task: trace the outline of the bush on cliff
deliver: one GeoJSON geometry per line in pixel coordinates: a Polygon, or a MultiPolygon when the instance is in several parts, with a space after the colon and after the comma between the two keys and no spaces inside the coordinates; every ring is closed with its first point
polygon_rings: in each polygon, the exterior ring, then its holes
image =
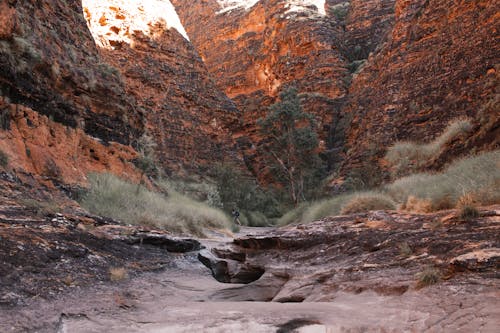
{"type": "Polygon", "coordinates": [[[130,183],[110,174],[105,173],[101,174],[89,174],[90,187],[81,200],[81,205],[92,213],[112,218],[128,224],[141,225],[148,225],[152,227],[166,230],[176,233],[202,236],[205,228],[230,228],[230,223],[227,216],[221,211],[205,204],[191,199],[174,191],[170,191],[168,196],[149,190],[143,186],[130,183]]]}

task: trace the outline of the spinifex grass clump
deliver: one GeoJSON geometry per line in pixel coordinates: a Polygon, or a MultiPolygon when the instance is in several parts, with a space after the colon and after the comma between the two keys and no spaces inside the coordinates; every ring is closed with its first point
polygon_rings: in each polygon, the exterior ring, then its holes
{"type": "Polygon", "coordinates": [[[419,169],[433,158],[437,156],[444,146],[453,139],[463,134],[470,132],[472,125],[469,119],[459,119],[451,122],[449,124],[442,134],[429,143],[423,144],[411,142],[399,142],[389,148],[385,158],[392,166],[393,175],[397,177],[407,175],[419,170],[419,169]]]}
{"type": "Polygon", "coordinates": [[[96,214],[106,216],[132,225],[147,225],[157,228],[179,233],[198,235],[203,235],[203,230],[207,228],[228,228],[230,223],[226,215],[221,211],[205,204],[188,198],[173,191],[168,192],[168,196],[149,190],[143,186],[129,183],[113,175],[104,173],[104,174],[89,174],[90,188],[81,201],[83,207],[96,214]]]}
{"type": "Polygon", "coordinates": [[[421,173],[399,179],[386,187],[386,192],[396,201],[403,204],[402,208],[410,210],[432,211],[441,209],[454,208],[465,194],[472,196],[477,204],[491,204],[500,201],[500,151],[494,151],[456,161],[442,172],[434,174],[428,173],[421,173]]]}

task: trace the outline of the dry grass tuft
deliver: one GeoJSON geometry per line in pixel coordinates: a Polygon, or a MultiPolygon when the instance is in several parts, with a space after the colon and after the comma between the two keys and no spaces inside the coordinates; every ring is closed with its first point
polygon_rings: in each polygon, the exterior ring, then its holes
{"type": "Polygon", "coordinates": [[[410,174],[416,171],[438,155],[446,144],[461,135],[471,132],[472,126],[470,119],[458,119],[449,123],[449,124],[442,134],[428,144],[422,144],[410,142],[398,142],[388,149],[385,159],[393,166],[392,170],[393,176],[398,177],[410,174]]]}
{"type": "Polygon", "coordinates": [[[375,210],[395,210],[396,206],[395,202],[388,196],[386,194],[375,192],[367,192],[363,193],[359,193],[354,195],[346,204],[342,206],[341,213],[344,214],[349,214],[365,212],[375,210]]]}
{"type": "Polygon", "coordinates": [[[500,201],[500,151],[494,151],[459,160],[453,163],[441,173],[436,174],[422,173],[402,178],[386,186],[385,191],[397,202],[402,203],[402,209],[419,212],[428,212],[443,209],[453,208],[465,201],[471,200],[476,204],[492,204],[500,201]]]}
{"type": "Polygon", "coordinates": [[[90,188],[81,201],[81,205],[88,210],[96,214],[109,217],[132,225],[145,225],[178,233],[203,236],[203,230],[207,228],[218,228],[222,229],[230,227],[230,222],[225,214],[220,210],[189,198],[171,190],[168,196],[148,190],[143,186],[129,183],[111,174],[89,174],[90,188]]]}
{"type": "Polygon", "coordinates": [[[126,269],[122,267],[114,267],[109,269],[109,277],[110,281],[115,282],[123,281],[124,280],[128,278],[128,273],[126,269]]]}
{"type": "Polygon", "coordinates": [[[408,257],[412,255],[413,253],[412,249],[411,248],[407,242],[403,242],[398,245],[400,255],[404,257],[408,257]]]}
{"type": "Polygon", "coordinates": [[[417,279],[417,284],[419,288],[421,288],[432,285],[437,283],[442,279],[442,275],[440,271],[436,268],[432,267],[428,267],[423,271],[419,273],[416,275],[417,279]]]}
{"type": "Polygon", "coordinates": [[[480,212],[479,211],[476,207],[468,205],[465,205],[460,209],[459,214],[460,219],[462,219],[464,221],[471,221],[479,217],[480,216],[480,212]]]}
{"type": "Polygon", "coordinates": [[[52,200],[39,201],[32,199],[19,199],[19,204],[23,205],[26,209],[31,211],[35,213],[36,215],[44,217],[44,216],[51,215],[55,214],[61,210],[61,206],[52,200]]]}

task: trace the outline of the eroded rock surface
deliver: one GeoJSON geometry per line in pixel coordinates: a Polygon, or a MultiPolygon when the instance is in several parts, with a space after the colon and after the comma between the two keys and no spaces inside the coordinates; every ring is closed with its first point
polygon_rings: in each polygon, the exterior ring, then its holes
{"type": "MultiPolygon", "coordinates": [[[[498,285],[498,273],[500,266],[498,251],[500,228],[500,213],[497,206],[494,211],[483,211],[483,216],[474,221],[463,222],[449,213],[422,215],[385,212],[381,211],[349,216],[333,217],[305,225],[290,226],[260,235],[235,238],[232,248],[224,248],[223,256],[244,258],[239,265],[259,267],[266,272],[261,279],[229,292],[216,293],[214,297],[230,300],[234,297],[239,300],[243,297],[235,290],[245,293],[247,289],[263,290],[263,298],[281,302],[317,302],[332,301],[341,293],[358,293],[370,291],[380,295],[398,296],[410,291],[417,291],[425,285],[422,276],[426,274],[434,275],[441,285],[451,288],[457,285],[479,284],[487,289],[498,285]],[[269,286],[275,286],[274,296],[269,297],[269,286]]],[[[216,247],[211,253],[220,253],[216,247]]],[[[230,280],[231,272],[226,273],[230,280]]]]}
{"type": "Polygon", "coordinates": [[[349,75],[346,62],[342,54],[342,40],[338,37],[344,33],[340,22],[327,15],[323,1],[292,1],[274,0],[233,3],[232,7],[223,2],[214,0],[192,3],[174,0],[172,1],[193,44],[201,55],[209,71],[218,85],[235,103],[243,114],[238,125],[234,124],[231,129],[248,166],[260,179],[268,175],[263,170],[264,166],[257,148],[262,139],[257,127],[256,121],[267,113],[268,106],[275,102],[279,91],[290,85],[295,85],[302,94],[303,107],[306,111],[315,115],[321,140],[321,147],[324,151],[331,123],[336,117],[341,98],[346,94],[346,79],[349,75]]]}
{"type": "Polygon", "coordinates": [[[77,204],[52,188],[45,188],[32,179],[33,186],[7,173],[1,172],[0,180],[0,308],[8,308],[25,305],[37,298],[52,299],[61,294],[74,292],[78,289],[110,281],[111,268],[121,268],[131,276],[144,272],[176,267],[174,253],[183,253],[201,249],[197,240],[176,237],[166,232],[129,226],[117,225],[116,221],[90,215],[79,208],[77,204]]]}

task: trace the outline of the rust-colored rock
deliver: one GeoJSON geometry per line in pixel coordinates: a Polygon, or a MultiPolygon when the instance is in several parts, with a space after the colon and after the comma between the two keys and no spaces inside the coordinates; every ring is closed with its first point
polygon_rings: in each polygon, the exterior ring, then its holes
{"type": "Polygon", "coordinates": [[[77,184],[85,183],[87,172],[111,172],[122,177],[136,181],[140,181],[140,173],[131,162],[138,155],[131,147],[114,142],[103,144],[103,140],[87,135],[82,128],[72,128],[56,122],[41,114],[25,106],[14,104],[4,105],[0,96],[0,107],[6,115],[4,119],[8,125],[8,130],[0,130],[0,148],[9,158],[8,169],[35,175],[39,180],[58,183],[77,184]]]}
{"type": "Polygon", "coordinates": [[[331,21],[324,8],[316,7],[322,1],[289,1],[275,0],[240,2],[241,6],[226,6],[227,2],[212,0],[194,3],[174,0],[173,3],[192,42],[198,50],[218,85],[227,95],[233,99],[242,112],[243,116],[238,126],[232,127],[233,135],[242,150],[248,166],[253,170],[255,174],[260,175],[263,167],[256,147],[262,139],[257,132],[256,120],[266,115],[268,106],[275,101],[279,91],[288,85],[295,85],[303,95],[303,105],[306,111],[316,115],[322,148],[326,148],[326,140],[330,125],[338,108],[338,100],[345,95],[348,75],[347,65],[341,53],[341,41],[337,38],[342,32],[341,25],[331,21]]]}
{"type": "Polygon", "coordinates": [[[212,162],[226,158],[233,161],[237,159],[228,130],[228,125],[237,121],[238,111],[233,102],[218,89],[210,77],[199,55],[187,39],[173,8],[168,2],[154,1],[138,4],[120,0],[109,0],[104,2],[84,1],[85,17],[104,59],[119,70],[124,79],[126,92],[137,101],[137,106],[145,116],[146,130],[157,144],[157,155],[163,166],[178,173],[183,171],[194,172],[206,171],[212,162]]]}
{"type": "Polygon", "coordinates": [[[500,48],[498,43],[499,31],[499,14],[494,1],[401,1],[396,1],[395,14],[395,23],[383,44],[379,46],[379,51],[372,54],[359,74],[354,76],[347,104],[343,112],[353,117],[347,132],[347,158],[344,164],[344,172],[349,173],[353,168],[366,169],[370,164],[376,166],[376,161],[383,156],[387,147],[398,140],[411,140],[428,142],[441,133],[450,119],[466,115],[485,126],[476,126],[470,145],[466,144],[467,149],[454,148],[443,160],[448,161],[460,155],[468,154],[474,149],[490,149],[498,147],[498,100],[495,96],[498,83],[497,65],[500,48]],[[488,103],[492,104],[485,112],[481,111],[488,103]]]}
{"type": "Polygon", "coordinates": [[[13,104],[24,105],[60,123],[72,128],[81,128],[88,134],[106,141],[112,141],[128,144],[142,131],[143,123],[141,114],[135,108],[131,99],[126,96],[123,82],[117,72],[102,60],[83,18],[81,2],[77,0],[61,1],[12,1],[2,0],[0,4],[2,19],[2,26],[0,34],[0,95],[8,97],[13,104]]]}

